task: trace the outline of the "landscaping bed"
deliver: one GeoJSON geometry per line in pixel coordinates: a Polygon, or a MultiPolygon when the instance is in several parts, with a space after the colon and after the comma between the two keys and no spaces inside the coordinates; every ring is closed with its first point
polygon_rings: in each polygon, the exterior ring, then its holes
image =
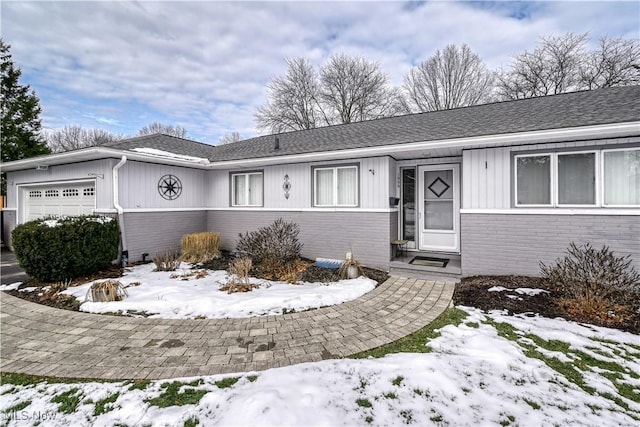
{"type": "Polygon", "coordinates": [[[530,313],[551,318],[561,317],[570,320],[614,328],[640,335],[640,300],[628,298],[623,306],[612,305],[606,312],[589,312],[572,306],[568,295],[553,287],[547,280],[538,277],[518,276],[474,276],[462,279],[460,284],[456,285],[453,300],[455,305],[471,306],[485,310],[506,310],[509,314],[530,313]],[[539,289],[547,292],[528,292],[522,289],[539,289]],[[499,287],[506,288],[500,291],[499,287]],[[516,289],[522,290],[517,293],[516,289]]]}
{"type": "Polygon", "coordinates": [[[174,272],[154,271],[155,263],[138,263],[129,266],[125,269],[115,266],[89,277],[84,277],[68,283],[48,283],[31,279],[15,287],[9,286],[5,291],[17,297],[56,308],[107,314],[160,317],[165,318],[214,318],[237,317],[288,313],[342,303],[356,298],[377,286],[388,278],[388,273],[379,270],[364,268],[365,279],[340,280],[337,270],[318,267],[309,260],[298,260],[291,267],[295,275],[295,284],[275,279],[259,266],[252,268],[250,276],[252,290],[226,293],[226,286],[231,279],[232,261],[236,258],[224,251],[219,258],[206,263],[192,264],[182,263],[174,272]],[[90,284],[108,278],[116,278],[122,287],[125,297],[122,301],[106,302],[94,302],[93,296],[87,301],[90,284]]]}

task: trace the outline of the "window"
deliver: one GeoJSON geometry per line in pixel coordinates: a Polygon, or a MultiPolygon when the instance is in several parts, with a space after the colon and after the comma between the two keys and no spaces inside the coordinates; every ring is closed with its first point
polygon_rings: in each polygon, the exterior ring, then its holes
{"type": "Polygon", "coordinates": [[[515,190],[516,206],[592,207],[597,206],[616,206],[621,207],[640,206],[640,148],[599,150],[579,152],[567,152],[519,155],[515,155],[515,190]]]}
{"type": "Polygon", "coordinates": [[[62,192],[62,196],[65,197],[77,197],[79,194],[79,190],[77,189],[64,189],[62,192]]]}
{"type": "Polygon", "coordinates": [[[42,192],[39,190],[32,190],[30,191],[29,192],[29,198],[41,198],[42,196],[42,192]]]}
{"type": "Polygon", "coordinates": [[[517,205],[551,205],[551,156],[547,155],[539,156],[517,156],[516,161],[517,205]]]}
{"type": "Polygon", "coordinates": [[[325,207],[331,206],[354,207],[358,205],[358,166],[338,166],[340,167],[314,168],[314,206],[325,207]]]}
{"type": "Polygon", "coordinates": [[[249,172],[251,173],[233,174],[231,175],[232,179],[232,206],[263,206],[263,172],[249,172]]]}
{"type": "Polygon", "coordinates": [[[565,205],[596,205],[595,183],[596,177],[595,162],[596,156],[592,151],[591,153],[561,154],[557,154],[558,204],[565,205]]]}
{"type": "Polygon", "coordinates": [[[623,150],[611,150],[603,151],[603,183],[604,205],[609,206],[640,206],[640,148],[623,150]]]}
{"type": "Polygon", "coordinates": [[[83,196],[94,196],[95,194],[95,188],[93,187],[83,188],[83,196]]]}
{"type": "Polygon", "coordinates": [[[58,190],[54,189],[52,190],[46,190],[45,192],[45,196],[46,198],[59,197],[59,193],[58,190]]]}

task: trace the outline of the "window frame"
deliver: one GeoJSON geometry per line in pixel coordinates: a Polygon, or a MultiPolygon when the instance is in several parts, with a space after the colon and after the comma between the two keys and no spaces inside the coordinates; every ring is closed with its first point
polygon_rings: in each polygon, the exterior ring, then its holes
{"type": "Polygon", "coordinates": [[[554,172],[554,160],[553,153],[543,152],[545,153],[536,153],[520,155],[514,155],[514,201],[516,207],[554,207],[555,194],[554,187],[555,189],[554,172]],[[549,184],[550,188],[549,199],[549,204],[524,204],[518,203],[518,159],[526,157],[549,157],[550,161],[549,169],[550,177],[549,184]]]}
{"type": "Polygon", "coordinates": [[[585,208],[600,207],[601,203],[599,187],[601,186],[599,181],[603,181],[600,175],[599,164],[599,158],[597,150],[585,150],[581,151],[556,152],[552,154],[555,159],[554,179],[555,183],[555,193],[554,206],[565,208],[585,208]],[[594,176],[595,180],[594,185],[594,204],[561,204],[559,200],[560,199],[559,192],[559,164],[558,157],[565,155],[573,155],[576,154],[594,154],[594,176]]]}
{"type": "Polygon", "coordinates": [[[627,205],[611,204],[606,204],[605,201],[604,187],[605,185],[604,175],[605,167],[605,161],[604,157],[606,152],[627,151],[640,151],[640,147],[635,147],[631,147],[615,148],[608,149],[604,149],[600,150],[600,156],[601,172],[601,178],[598,186],[602,197],[601,202],[601,206],[605,208],[640,208],[640,204],[627,205]]]}
{"type": "Polygon", "coordinates": [[[338,164],[336,165],[325,165],[312,167],[312,201],[313,207],[324,208],[355,208],[359,207],[360,201],[360,181],[359,164],[338,164]],[[356,178],[355,183],[355,204],[338,204],[338,169],[355,169],[355,174],[356,178]],[[317,175],[317,171],[332,170],[332,204],[319,204],[317,200],[318,196],[316,189],[317,175]]]}
{"type": "Polygon", "coordinates": [[[571,150],[561,149],[555,151],[528,152],[524,154],[513,153],[513,190],[512,194],[513,198],[513,206],[517,208],[563,208],[567,209],[578,208],[639,208],[640,204],[628,205],[619,205],[605,204],[604,171],[604,157],[606,152],[623,151],[639,151],[640,147],[634,146],[629,147],[613,148],[592,148],[581,150],[571,150]],[[595,200],[593,204],[561,204],[559,201],[559,164],[558,157],[563,155],[584,154],[590,153],[594,154],[594,168],[595,182],[594,189],[595,195],[595,200]],[[518,203],[518,159],[526,157],[542,157],[549,156],[551,161],[550,168],[550,204],[528,204],[518,203]]]}
{"type": "Polygon", "coordinates": [[[237,172],[230,173],[230,207],[264,207],[264,171],[260,170],[255,171],[237,172]],[[260,189],[261,195],[261,204],[250,204],[250,188],[249,184],[251,175],[260,175],[262,178],[262,185],[260,189]],[[240,177],[241,175],[245,181],[246,187],[244,196],[245,196],[246,203],[240,204],[236,203],[235,197],[235,193],[236,177],[240,177]]]}

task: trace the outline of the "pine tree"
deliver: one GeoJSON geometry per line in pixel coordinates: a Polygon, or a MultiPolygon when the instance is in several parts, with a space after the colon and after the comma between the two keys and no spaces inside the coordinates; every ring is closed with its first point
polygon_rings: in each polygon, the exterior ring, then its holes
{"type": "MultiPolygon", "coordinates": [[[[6,44],[0,39],[1,66],[0,70],[1,84],[0,100],[1,120],[0,149],[2,162],[12,161],[49,153],[50,151],[40,134],[41,124],[39,117],[41,111],[38,98],[28,85],[21,85],[19,81],[21,74],[20,69],[14,67],[11,55],[9,52],[10,46],[6,44]]],[[[2,183],[2,194],[6,194],[5,180],[3,176],[2,183]]]]}

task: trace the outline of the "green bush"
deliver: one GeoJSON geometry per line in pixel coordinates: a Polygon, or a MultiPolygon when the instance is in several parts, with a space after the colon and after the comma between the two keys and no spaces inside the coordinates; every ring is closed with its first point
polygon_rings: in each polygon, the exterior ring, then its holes
{"type": "Polygon", "coordinates": [[[17,226],[12,233],[12,244],[19,263],[30,277],[44,281],[62,281],[93,274],[106,267],[117,258],[120,238],[117,219],[100,216],[79,216],[58,219],[46,218],[33,221],[17,226]]]}

